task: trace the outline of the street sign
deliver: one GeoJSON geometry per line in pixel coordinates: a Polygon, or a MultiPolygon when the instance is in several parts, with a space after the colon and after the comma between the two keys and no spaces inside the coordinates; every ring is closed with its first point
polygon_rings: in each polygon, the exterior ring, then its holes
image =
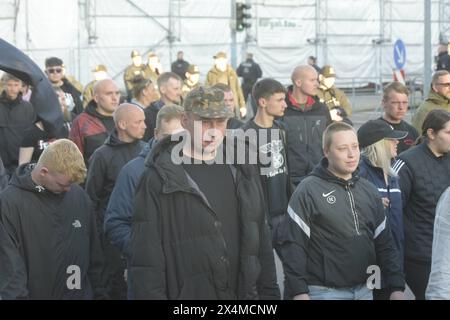
{"type": "Polygon", "coordinates": [[[399,39],[395,42],[394,47],[394,62],[397,69],[399,70],[403,68],[406,62],[406,50],[405,45],[401,39],[399,39]]]}

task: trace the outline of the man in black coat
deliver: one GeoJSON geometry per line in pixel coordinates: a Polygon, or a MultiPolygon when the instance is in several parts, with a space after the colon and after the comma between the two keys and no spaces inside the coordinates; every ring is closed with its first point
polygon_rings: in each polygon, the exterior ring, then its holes
{"type": "Polygon", "coordinates": [[[0,156],[0,192],[7,186],[8,182],[8,177],[6,173],[6,171],[4,167],[3,162],[0,156]]]}
{"type": "Polygon", "coordinates": [[[229,144],[223,142],[227,121],[234,114],[224,105],[224,93],[218,88],[200,87],[190,92],[185,101],[181,123],[187,132],[162,139],[152,150],[146,161],[146,168],[137,187],[134,202],[131,241],[131,265],[132,289],[135,299],[188,299],[192,300],[239,299],[279,299],[280,295],[276,279],[273,251],[265,218],[264,196],[256,165],[244,164],[237,165],[228,158],[225,164],[221,145],[229,149],[229,144]]]}
{"type": "Polygon", "coordinates": [[[22,86],[22,81],[10,74],[4,74],[2,78],[4,89],[0,96],[0,156],[3,160],[4,166],[8,175],[12,175],[18,164],[19,151],[25,130],[32,126],[36,119],[36,114],[34,108],[29,102],[23,101],[20,90],[22,86]]]}
{"type": "Polygon", "coordinates": [[[251,95],[252,89],[257,80],[262,77],[262,71],[258,63],[253,60],[253,53],[248,53],[245,61],[241,63],[236,71],[237,75],[243,79],[241,87],[242,89],[245,101],[247,101],[249,95],[251,95]]]}
{"type": "Polygon", "coordinates": [[[450,72],[450,56],[448,50],[448,45],[441,44],[439,48],[440,49],[437,57],[436,66],[436,71],[442,70],[446,70],[450,72]]]}
{"type": "Polygon", "coordinates": [[[291,76],[292,86],[288,86],[288,91],[286,97],[287,108],[282,119],[285,127],[287,137],[289,165],[291,180],[294,185],[298,185],[301,180],[312,171],[313,167],[318,164],[323,156],[322,143],[322,135],[326,128],[332,121],[328,107],[324,104],[320,102],[316,95],[319,84],[317,78],[317,73],[313,67],[305,65],[296,67],[293,71],[291,76]]]}
{"type": "Polygon", "coordinates": [[[10,184],[0,195],[0,261],[2,265],[1,271],[8,274],[2,274],[3,283],[0,282],[0,295],[2,299],[49,299],[53,300],[72,299],[94,299],[106,298],[104,282],[102,275],[103,260],[95,225],[92,204],[88,196],[78,184],[84,180],[86,170],[82,155],[75,144],[69,140],[63,139],[51,144],[45,149],[36,165],[23,165],[15,172],[10,184]]]}
{"type": "Polygon", "coordinates": [[[153,136],[156,125],[156,121],[157,115],[160,109],[165,105],[172,105],[170,104],[180,105],[182,100],[182,81],[180,77],[175,73],[171,72],[165,72],[158,77],[157,84],[159,92],[161,96],[159,100],[152,102],[149,107],[145,108],[145,117],[146,131],[143,140],[148,142],[153,136]]]}
{"type": "Polygon", "coordinates": [[[114,115],[115,128],[103,145],[94,152],[90,160],[88,173],[85,187],[88,194],[94,203],[95,207],[98,228],[107,266],[107,273],[109,294],[112,299],[125,299],[127,290],[124,275],[126,264],[118,249],[112,246],[105,236],[103,230],[104,217],[108,203],[118,175],[122,167],[129,161],[135,158],[141,151],[145,144],[141,139],[145,132],[144,112],[139,106],[127,103],[119,106],[114,115]]]}
{"type": "Polygon", "coordinates": [[[173,72],[180,76],[181,80],[186,80],[186,76],[187,68],[188,70],[190,63],[185,60],[184,59],[184,52],[180,50],[177,54],[177,60],[172,63],[171,68],[171,72],[173,72]]]}

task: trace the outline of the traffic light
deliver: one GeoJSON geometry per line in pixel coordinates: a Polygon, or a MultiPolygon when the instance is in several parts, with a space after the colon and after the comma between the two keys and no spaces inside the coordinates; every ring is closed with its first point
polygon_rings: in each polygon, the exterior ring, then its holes
{"type": "Polygon", "coordinates": [[[242,3],[238,2],[237,4],[236,2],[236,30],[238,31],[242,31],[247,28],[250,28],[251,26],[250,20],[252,16],[246,11],[251,9],[251,5],[249,5],[242,3]]]}

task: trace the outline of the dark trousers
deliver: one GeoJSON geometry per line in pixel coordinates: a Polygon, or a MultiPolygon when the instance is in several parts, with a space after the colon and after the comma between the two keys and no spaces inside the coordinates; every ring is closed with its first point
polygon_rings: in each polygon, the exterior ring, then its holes
{"type": "Polygon", "coordinates": [[[429,277],[431,270],[431,262],[426,262],[411,260],[405,260],[405,266],[406,282],[414,294],[417,301],[418,300],[425,300],[425,293],[428,282],[429,277]]]}
{"type": "Polygon", "coordinates": [[[110,243],[106,242],[104,247],[104,251],[106,266],[107,280],[107,286],[109,293],[110,299],[115,300],[127,300],[127,283],[125,280],[124,275],[126,267],[126,260],[122,258],[120,251],[110,243]]]}
{"type": "MultiPolygon", "coordinates": [[[[102,230],[99,230],[100,241],[104,257],[104,266],[103,275],[109,297],[112,300],[127,300],[127,283],[124,277],[124,273],[126,268],[127,268],[126,261],[122,256],[118,248],[114,247],[110,242],[105,235],[102,230]]],[[[97,227],[99,228],[99,221],[97,227]]]]}
{"type": "Polygon", "coordinates": [[[245,101],[246,103],[249,96],[252,92],[253,84],[251,83],[242,83],[241,87],[242,89],[245,101]]]}

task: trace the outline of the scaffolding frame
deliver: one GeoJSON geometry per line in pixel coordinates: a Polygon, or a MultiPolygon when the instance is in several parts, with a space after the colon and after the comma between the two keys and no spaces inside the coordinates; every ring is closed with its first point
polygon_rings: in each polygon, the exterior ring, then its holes
{"type": "MultiPolygon", "coordinates": [[[[173,50],[174,44],[181,39],[182,25],[181,6],[187,0],[168,0],[168,12],[157,15],[151,14],[134,0],[120,0],[124,3],[134,8],[136,15],[117,15],[100,12],[96,0],[78,0],[79,8],[78,68],[81,68],[80,56],[85,47],[81,45],[87,32],[87,44],[94,47],[99,37],[97,27],[98,19],[109,17],[116,19],[134,17],[149,19],[153,21],[164,34],[160,39],[156,39],[154,44],[150,45],[146,53],[163,44],[167,46],[171,61],[174,54],[173,50]],[[159,18],[167,19],[168,23],[160,23],[159,18]]],[[[362,21],[362,18],[334,17],[329,17],[329,0],[314,0],[307,3],[297,2],[296,6],[308,6],[315,7],[315,16],[304,20],[309,21],[315,20],[315,32],[313,38],[307,40],[307,45],[311,46],[320,62],[328,64],[330,48],[334,43],[329,39],[336,36],[343,37],[352,35],[350,33],[346,34],[334,35],[329,33],[330,22],[343,20],[348,21],[362,21]]],[[[383,53],[387,47],[391,45],[395,39],[392,39],[392,23],[401,20],[392,18],[392,5],[400,0],[378,0],[379,10],[379,22],[378,34],[373,35],[372,44],[377,53],[377,61],[376,74],[377,82],[381,83],[386,74],[382,74],[386,63],[383,53]]],[[[14,10],[8,10],[8,14],[0,17],[3,20],[10,20],[14,33],[12,37],[14,44],[24,46],[26,51],[30,51],[31,40],[28,24],[28,0],[7,0],[7,6],[13,6],[14,10]],[[18,30],[24,30],[18,27],[18,16],[24,22],[26,31],[26,40],[18,39],[18,30]]],[[[440,42],[445,43],[450,40],[450,0],[428,0],[438,13],[438,17],[433,17],[433,23],[438,25],[440,42]]],[[[243,53],[248,45],[255,41],[253,34],[258,24],[254,23],[254,28],[247,31],[244,41],[237,43],[238,49],[243,53]]],[[[254,0],[241,0],[251,4],[256,8],[260,5],[276,5],[276,1],[254,0]]],[[[289,6],[292,2],[281,0],[284,6],[289,6]]],[[[417,22],[413,18],[400,21],[417,22]]],[[[189,16],[189,18],[206,18],[201,16],[189,16]]],[[[123,70],[113,76],[118,77],[123,70]]],[[[253,18],[257,19],[257,10],[256,14],[253,18]]],[[[223,19],[228,17],[217,17],[223,19]]],[[[416,43],[411,45],[420,45],[416,43]]]]}
{"type": "Polygon", "coordinates": [[[440,0],[439,3],[439,41],[441,44],[445,44],[450,41],[450,0],[440,0]]]}

